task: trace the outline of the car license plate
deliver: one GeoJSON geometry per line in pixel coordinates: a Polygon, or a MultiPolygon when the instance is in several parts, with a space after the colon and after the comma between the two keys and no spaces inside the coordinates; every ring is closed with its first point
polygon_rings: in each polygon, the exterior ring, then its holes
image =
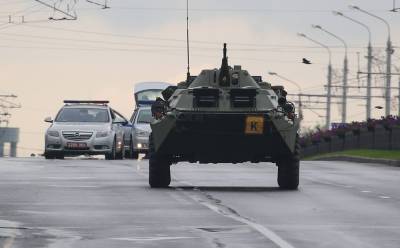
{"type": "Polygon", "coordinates": [[[87,145],[86,143],[68,142],[67,144],[67,148],[72,149],[87,149],[87,145]]]}
{"type": "Polygon", "coordinates": [[[264,117],[262,116],[248,116],[246,117],[245,130],[245,134],[252,134],[259,135],[264,133],[264,117]]]}

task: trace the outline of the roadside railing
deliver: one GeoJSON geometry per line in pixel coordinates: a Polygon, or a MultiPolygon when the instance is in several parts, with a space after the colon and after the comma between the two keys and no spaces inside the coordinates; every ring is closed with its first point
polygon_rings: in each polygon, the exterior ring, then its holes
{"type": "Polygon", "coordinates": [[[355,149],[368,149],[391,150],[400,150],[400,118],[397,116],[390,116],[386,117],[383,117],[379,120],[371,119],[365,122],[355,122],[347,124],[343,124],[333,125],[332,129],[326,130],[317,130],[306,135],[300,138],[301,152],[301,157],[308,157],[326,153],[355,149]]]}

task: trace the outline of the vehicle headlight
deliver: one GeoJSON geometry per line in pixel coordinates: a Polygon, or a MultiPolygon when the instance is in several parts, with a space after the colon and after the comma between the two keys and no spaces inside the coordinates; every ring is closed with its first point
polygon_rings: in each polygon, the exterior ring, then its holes
{"type": "Polygon", "coordinates": [[[48,135],[52,137],[59,137],[60,136],[58,131],[47,131],[47,135],[48,135]]]}
{"type": "Polygon", "coordinates": [[[96,133],[96,138],[100,138],[109,136],[110,132],[108,131],[100,131],[96,133]]]}
{"type": "Polygon", "coordinates": [[[149,132],[148,132],[144,130],[136,129],[136,135],[139,136],[149,136],[149,132]]]}

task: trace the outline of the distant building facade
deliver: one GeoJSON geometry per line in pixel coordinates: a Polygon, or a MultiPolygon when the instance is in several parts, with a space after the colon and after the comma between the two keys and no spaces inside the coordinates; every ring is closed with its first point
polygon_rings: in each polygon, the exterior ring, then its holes
{"type": "Polygon", "coordinates": [[[16,157],[17,155],[17,147],[19,139],[19,128],[0,127],[0,157],[8,156],[11,157],[16,157]],[[4,154],[4,144],[6,143],[10,143],[10,145],[9,154],[4,154]]]}

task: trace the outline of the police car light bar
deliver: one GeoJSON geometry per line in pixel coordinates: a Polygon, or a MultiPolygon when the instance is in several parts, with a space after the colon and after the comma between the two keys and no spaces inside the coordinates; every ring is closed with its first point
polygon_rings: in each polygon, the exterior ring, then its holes
{"type": "Polygon", "coordinates": [[[109,103],[109,101],[105,100],[64,100],[64,103],[67,104],[101,104],[105,105],[109,103]]]}

